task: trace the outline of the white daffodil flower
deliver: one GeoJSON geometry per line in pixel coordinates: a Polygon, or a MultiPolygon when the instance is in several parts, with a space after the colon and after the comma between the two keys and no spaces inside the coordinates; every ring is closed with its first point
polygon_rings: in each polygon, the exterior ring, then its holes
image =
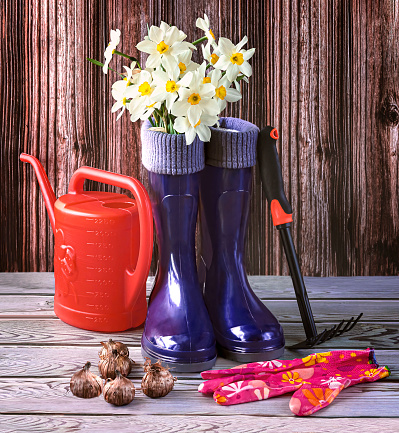
{"type": "Polygon", "coordinates": [[[122,66],[125,68],[126,72],[121,75],[125,75],[129,79],[131,83],[136,84],[139,75],[142,69],[136,68],[136,61],[132,62],[130,68],[126,66],[122,66]]]}
{"type": "MultiPolygon", "coordinates": [[[[241,92],[241,86],[239,81],[235,80],[234,82],[235,88],[236,86],[237,91],[241,92]]],[[[244,82],[249,83],[249,81],[247,77],[246,76],[242,76],[242,81],[246,81],[244,82]]]]}
{"type": "Polygon", "coordinates": [[[179,71],[182,78],[186,73],[194,71],[198,69],[200,65],[197,63],[192,61],[191,59],[192,55],[192,51],[191,50],[187,50],[180,54],[177,58],[177,60],[179,71]]]}
{"type": "Polygon", "coordinates": [[[211,133],[209,127],[215,125],[219,120],[217,116],[215,115],[202,114],[200,118],[196,124],[192,125],[187,117],[183,116],[176,118],[174,122],[174,128],[177,132],[184,133],[186,140],[186,144],[189,145],[195,140],[197,134],[201,141],[206,142],[210,141],[211,133]]]}
{"type": "Polygon", "coordinates": [[[241,93],[237,90],[230,87],[231,83],[225,74],[222,78],[222,72],[216,69],[209,72],[209,78],[211,79],[211,83],[215,88],[215,98],[219,106],[220,112],[221,112],[226,108],[227,102],[236,102],[242,98],[241,93]]]}
{"type": "Polygon", "coordinates": [[[134,68],[137,62],[132,62],[131,67],[124,66],[125,70],[126,70],[125,77],[123,80],[116,81],[112,86],[112,96],[116,101],[112,107],[111,111],[114,113],[120,109],[122,109],[115,120],[119,120],[125,110],[127,102],[126,93],[127,88],[132,84],[132,76],[135,70],[134,68]]]}
{"type": "Polygon", "coordinates": [[[138,76],[137,83],[127,87],[125,94],[125,98],[131,99],[128,105],[128,109],[131,115],[131,121],[134,122],[140,119],[145,120],[153,113],[154,109],[160,107],[161,103],[153,100],[152,96],[155,86],[150,72],[146,70],[142,70],[138,76]]]}
{"type": "Polygon", "coordinates": [[[202,47],[202,51],[204,59],[209,63],[214,66],[217,61],[218,61],[220,56],[220,52],[218,51],[217,46],[213,48],[213,53],[211,53],[211,46],[209,43],[204,46],[203,44],[202,47]]]}
{"type": "Polygon", "coordinates": [[[254,48],[247,50],[243,50],[242,47],[249,41],[246,35],[236,46],[228,39],[223,37],[219,38],[218,49],[220,51],[221,55],[218,61],[214,65],[215,69],[225,70],[227,77],[230,82],[234,81],[240,73],[249,78],[252,74],[252,68],[248,61],[254,54],[255,50],[254,48]]]}
{"type": "Polygon", "coordinates": [[[144,41],[139,42],[136,46],[140,51],[150,54],[145,65],[149,68],[156,68],[161,64],[166,68],[164,69],[172,70],[177,67],[177,62],[176,57],[183,52],[191,49],[195,49],[195,46],[188,42],[182,42],[187,36],[175,26],[170,27],[166,22],[162,22],[160,27],[152,26],[149,31],[149,35],[145,37],[144,41]]]}
{"type": "Polygon", "coordinates": [[[210,28],[210,24],[208,16],[204,13],[204,18],[197,18],[196,22],[196,26],[205,32],[205,34],[208,40],[208,44],[212,45],[215,49],[217,45],[215,39],[215,37],[211,29],[210,28]]]}
{"type": "Polygon", "coordinates": [[[107,74],[108,70],[108,66],[112,58],[113,54],[116,49],[116,48],[120,41],[120,35],[121,33],[119,29],[115,30],[111,30],[111,39],[104,53],[105,61],[105,62],[103,66],[103,74],[107,74]]]}
{"type": "Polygon", "coordinates": [[[182,86],[187,88],[190,84],[192,79],[192,73],[190,72],[186,74],[179,81],[179,69],[177,68],[172,71],[163,71],[159,69],[153,72],[153,78],[155,85],[155,89],[152,95],[152,99],[157,102],[161,102],[165,101],[166,107],[169,113],[171,110],[173,104],[179,96],[178,91],[182,86]]]}
{"type": "Polygon", "coordinates": [[[218,104],[213,97],[215,94],[215,88],[211,83],[209,77],[205,77],[205,73],[206,63],[204,62],[198,69],[197,71],[193,72],[193,77],[188,88],[186,87],[181,87],[178,92],[179,94],[179,100],[173,104],[171,112],[174,115],[178,117],[187,116],[191,125],[196,125],[203,114],[213,116],[217,116],[219,113],[219,108],[218,104]]]}

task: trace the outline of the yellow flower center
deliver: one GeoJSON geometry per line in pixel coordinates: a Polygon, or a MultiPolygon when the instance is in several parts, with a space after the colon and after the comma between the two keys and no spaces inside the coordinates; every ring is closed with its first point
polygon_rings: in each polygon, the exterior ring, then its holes
{"type": "Polygon", "coordinates": [[[204,77],[203,80],[204,85],[206,83],[211,83],[211,78],[209,77],[204,77]]]}
{"type": "Polygon", "coordinates": [[[183,62],[180,62],[178,65],[180,70],[180,74],[186,71],[187,67],[186,66],[183,62]]]}
{"type": "Polygon", "coordinates": [[[130,86],[131,83],[130,80],[129,81],[127,77],[126,77],[122,79],[126,81],[127,81],[126,86],[126,87],[130,86]]]}
{"type": "Polygon", "coordinates": [[[157,43],[157,50],[160,54],[164,54],[169,49],[169,45],[165,44],[164,40],[163,42],[162,40],[158,45],[157,43]]]}
{"type": "Polygon", "coordinates": [[[213,53],[211,56],[211,62],[213,65],[219,60],[219,56],[217,54],[213,53]]]}
{"type": "Polygon", "coordinates": [[[215,40],[215,37],[213,32],[210,28],[209,31],[209,32],[213,39],[215,40]]]}
{"type": "Polygon", "coordinates": [[[235,53],[230,57],[230,61],[234,64],[236,64],[241,65],[244,61],[243,54],[241,53],[235,53]]]}
{"type": "Polygon", "coordinates": [[[126,106],[127,99],[125,98],[127,97],[123,98],[122,102],[124,106],[125,104],[126,106]]]}
{"type": "Polygon", "coordinates": [[[152,91],[150,86],[148,82],[143,82],[139,87],[139,89],[138,89],[142,96],[145,96],[151,94],[152,91]]]}
{"type": "Polygon", "coordinates": [[[201,124],[201,120],[199,118],[199,121],[194,125],[194,129],[195,128],[201,124]]]}
{"type": "Polygon", "coordinates": [[[288,382],[292,384],[295,384],[295,382],[299,383],[303,381],[303,380],[299,375],[297,372],[291,373],[292,372],[287,372],[287,373],[282,375],[282,381],[284,382],[288,382]]]}
{"type": "Polygon", "coordinates": [[[224,86],[220,86],[220,87],[216,89],[215,94],[216,92],[216,97],[222,100],[224,100],[224,99],[226,95],[226,88],[224,86]]]}
{"type": "Polygon", "coordinates": [[[176,81],[170,80],[166,82],[166,91],[172,93],[176,91],[177,90],[177,86],[175,82],[176,81]]]}
{"type": "Polygon", "coordinates": [[[189,96],[188,101],[191,105],[196,105],[200,102],[201,98],[199,94],[197,93],[193,93],[189,96]]]}
{"type": "Polygon", "coordinates": [[[147,107],[145,108],[152,108],[156,103],[155,101],[153,104],[145,106],[147,107]]]}

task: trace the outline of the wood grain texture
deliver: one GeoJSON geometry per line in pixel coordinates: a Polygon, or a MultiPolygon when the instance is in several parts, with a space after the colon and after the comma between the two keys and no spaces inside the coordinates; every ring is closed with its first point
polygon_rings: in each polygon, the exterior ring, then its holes
{"type": "MultiPolygon", "coordinates": [[[[309,296],[311,300],[344,299],[399,299],[399,277],[330,277],[326,278],[310,277],[304,277],[305,282],[309,296]]],[[[24,273],[0,273],[0,294],[5,295],[54,295],[54,273],[22,272],[24,273]]],[[[249,282],[254,292],[263,300],[276,299],[294,299],[294,292],[291,277],[271,276],[249,276],[249,282]]],[[[148,296],[150,295],[155,277],[148,277],[146,287],[148,296]]]]}
{"type": "MultiPolygon", "coordinates": [[[[18,319],[0,319],[0,344],[16,344],[67,345],[72,343],[76,345],[99,345],[101,341],[105,341],[109,338],[109,334],[96,332],[96,333],[75,328],[57,319],[30,319],[20,318],[18,319]]],[[[399,345],[399,322],[375,323],[360,322],[353,330],[317,347],[321,349],[344,349],[372,347],[379,349],[389,349],[399,345]]],[[[284,332],[287,348],[304,340],[304,333],[302,323],[284,323],[284,332]]],[[[126,331],[112,334],[114,340],[119,339],[129,345],[138,346],[140,344],[143,326],[126,331]]],[[[321,327],[330,328],[336,323],[323,322],[321,327]]]]}
{"type": "MultiPolygon", "coordinates": [[[[308,278],[317,300],[329,303],[332,292],[336,303],[360,303],[369,313],[370,323],[361,323],[349,333],[315,348],[316,352],[344,348],[349,349],[375,346],[378,363],[391,367],[392,375],[378,382],[351,387],[340,394],[332,405],[309,418],[297,419],[289,410],[289,395],[246,405],[223,407],[216,404],[212,398],[198,394],[197,389],[202,380],[199,373],[173,373],[179,378],[172,393],[163,399],[153,400],[144,396],[139,389],[143,373],[140,346],[141,328],[113,334],[113,339],[125,342],[129,347],[130,355],[136,362],[129,377],[136,386],[137,394],[131,405],[124,407],[116,407],[106,404],[101,397],[87,401],[72,396],[69,389],[70,376],[88,361],[92,362],[92,372],[98,373],[96,362],[101,341],[108,339],[111,335],[77,329],[53,318],[39,318],[53,290],[52,273],[9,273],[0,275],[0,315],[7,313],[11,300],[15,298],[14,308],[19,304],[20,318],[0,319],[0,431],[109,431],[111,424],[117,426],[119,431],[195,431],[228,431],[236,432],[291,431],[308,433],[312,431],[366,431],[377,428],[382,433],[397,430],[399,414],[399,358],[397,349],[399,341],[399,319],[391,316],[390,322],[381,322],[381,313],[373,307],[376,299],[368,299],[359,291],[375,280],[379,282],[381,298],[386,306],[388,294],[394,294],[396,277],[362,278],[330,278],[326,279],[308,278]],[[32,298],[38,299],[38,309],[32,308],[32,298]],[[348,293],[353,299],[349,302],[348,293]]],[[[276,303],[292,303],[293,293],[287,277],[252,277],[251,281],[261,298],[276,303]]],[[[301,323],[283,323],[288,346],[304,338],[301,323]]],[[[310,350],[291,350],[287,347],[283,360],[307,356],[310,350]]],[[[238,364],[218,357],[215,368],[230,368],[238,364]]],[[[299,315],[292,312],[292,320],[297,322],[299,315]]]]}
{"type": "Polygon", "coordinates": [[[365,428],[382,433],[391,433],[399,429],[399,420],[394,418],[375,419],[371,418],[356,419],[350,418],[329,419],[327,423],[325,419],[316,419],[276,417],[224,416],[177,416],[171,415],[164,417],[149,415],[125,415],[121,416],[99,415],[95,416],[63,415],[14,415],[10,414],[0,416],[0,432],[9,432],[11,427],[14,431],[34,431],[38,433],[46,433],[50,431],[61,431],[65,433],[72,433],[77,431],[90,432],[109,432],[109,426],[113,423],[117,424],[119,432],[131,432],[133,425],[135,433],[152,433],[156,431],[165,431],[169,433],[194,432],[211,431],[217,433],[241,433],[280,432],[291,431],[297,433],[306,433],[322,431],[326,433],[364,433],[365,428]]]}
{"type": "MultiPolygon", "coordinates": [[[[249,85],[243,85],[243,101],[227,108],[225,114],[246,119],[261,127],[273,123],[280,131],[279,150],[287,194],[294,208],[294,237],[304,274],[316,276],[341,275],[397,275],[399,271],[399,205],[398,154],[399,128],[399,0],[353,1],[280,0],[260,1],[150,0],[146,2],[114,0],[110,1],[4,0],[1,5],[0,88],[0,209],[0,271],[50,271],[53,265],[53,238],[33,170],[18,161],[21,151],[33,154],[43,162],[57,196],[65,193],[72,173],[83,164],[134,176],[147,184],[146,174],[141,165],[139,127],[124,116],[118,123],[110,112],[112,75],[104,76],[100,69],[88,63],[86,57],[101,59],[112,27],[122,31],[121,50],[138,56],[135,45],[146,34],[146,24],[158,24],[162,19],[184,29],[190,41],[201,35],[194,19],[206,12],[210,18],[214,34],[237,41],[247,33],[250,46],[257,48],[252,63],[254,73],[249,85]]],[[[288,270],[277,233],[273,228],[255,167],[247,250],[248,273],[253,274],[287,274],[288,270]]],[[[120,70],[125,63],[119,58],[113,60],[113,66],[120,70]]],[[[89,188],[106,190],[105,186],[91,183],[89,188]]]]}
{"type": "MultiPolygon", "coordinates": [[[[71,377],[73,373],[81,369],[88,360],[92,363],[91,372],[100,375],[97,364],[100,345],[48,346],[38,345],[0,345],[0,377],[14,378],[19,377],[44,377],[48,378],[55,377],[71,377]]],[[[399,382],[399,365],[398,350],[380,349],[375,352],[377,360],[380,365],[387,365],[391,370],[392,374],[384,380],[390,382],[399,382]]],[[[129,345],[129,355],[136,363],[128,377],[135,380],[142,378],[144,360],[141,354],[140,347],[129,345]]],[[[309,352],[308,350],[293,351],[287,348],[281,359],[290,359],[307,356],[309,352]]],[[[219,369],[231,368],[238,365],[239,363],[219,357],[214,368],[219,369]]],[[[200,373],[178,373],[178,379],[196,379],[201,380],[200,373]]],[[[322,348],[315,348],[313,352],[324,352],[322,348]]]]}
{"type": "Polygon", "coordinates": [[[291,431],[297,433],[306,433],[322,431],[326,433],[364,433],[365,428],[382,433],[391,433],[399,429],[399,420],[394,418],[377,419],[369,418],[364,419],[344,418],[336,419],[332,418],[328,420],[311,418],[312,419],[277,417],[224,416],[173,416],[161,417],[150,415],[125,415],[121,416],[115,415],[80,416],[76,415],[14,415],[10,414],[0,416],[0,431],[9,433],[11,427],[14,431],[34,431],[38,433],[46,433],[50,431],[61,431],[65,433],[70,433],[78,431],[89,432],[109,432],[109,426],[113,423],[117,424],[119,432],[131,432],[133,425],[135,433],[152,433],[156,431],[165,431],[169,433],[194,432],[211,431],[217,433],[243,433],[278,432],[291,431]]]}
{"type": "MultiPolygon", "coordinates": [[[[102,396],[91,399],[89,403],[73,396],[69,389],[69,378],[47,378],[35,378],[1,379],[0,395],[2,402],[0,409],[0,413],[81,414],[84,403],[84,414],[122,414],[131,415],[133,411],[142,415],[171,415],[192,415],[211,414],[215,416],[224,415],[281,416],[294,417],[289,408],[290,395],[254,402],[250,404],[242,404],[231,406],[221,406],[215,403],[212,397],[200,394],[197,390],[201,380],[177,380],[174,387],[173,391],[164,398],[156,399],[150,399],[137,389],[135,399],[131,405],[116,407],[105,403],[102,396]]],[[[365,413],[365,409],[361,403],[372,402],[367,409],[367,416],[390,417],[398,417],[399,385],[382,380],[369,384],[361,384],[348,388],[338,395],[333,404],[311,416],[319,418],[342,417],[362,417],[365,413]]],[[[135,387],[139,388],[141,380],[133,380],[135,387]]]]}
{"type": "MultiPolygon", "coordinates": [[[[312,300],[312,309],[316,323],[331,322],[335,322],[339,323],[343,318],[350,319],[353,315],[357,316],[362,311],[363,315],[362,321],[370,323],[370,322],[399,321],[399,300],[382,300],[374,299],[372,303],[368,300],[352,300],[345,299],[341,300],[312,300]]],[[[0,314],[0,318],[56,318],[54,311],[54,296],[21,295],[17,298],[14,296],[10,295],[2,297],[2,308],[0,314]]],[[[272,300],[262,300],[269,310],[277,317],[280,322],[302,323],[301,319],[298,315],[298,306],[296,300],[272,300]]]]}

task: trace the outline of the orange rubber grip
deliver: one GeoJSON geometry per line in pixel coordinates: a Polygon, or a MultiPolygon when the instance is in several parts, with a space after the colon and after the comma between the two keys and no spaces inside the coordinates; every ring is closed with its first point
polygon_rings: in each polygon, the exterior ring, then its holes
{"type": "Polygon", "coordinates": [[[273,225],[276,226],[292,222],[293,221],[292,216],[292,214],[289,214],[285,213],[277,199],[273,199],[270,206],[271,208],[271,212],[273,221],[273,225]]]}

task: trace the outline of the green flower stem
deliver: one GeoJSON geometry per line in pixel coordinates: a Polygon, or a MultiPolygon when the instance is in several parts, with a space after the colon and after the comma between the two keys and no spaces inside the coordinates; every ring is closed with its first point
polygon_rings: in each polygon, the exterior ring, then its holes
{"type": "Polygon", "coordinates": [[[205,36],[191,43],[194,45],[196,45],[208,39],[207,38],[206,36],[205,36]]]}
{"type": "Polygon", "coordinates": [[[176,134],[176,130],[175,132],[173,125],[173,120],[171,117],[169,120],[170,133],[172,134],[176,134]]]}
{"type": "Polygon", "coordinates": [[[154,126],[155,128],[155,124],[154,124],[152,119],[150,115],[149,120],[151,124],[153,128],[154,126]]]}
{"type": "Polygon", "coordinates": [[[157,115],[161,118],[162,117],[162,113],[156,108],[154,108],[154,112],[158,114],[157,115]]]}
{"type": "Polygon", "coordinates": [[[115,51],[114,49],[113,54],[119,55],[137,63],[137,66],[140,68],[138,69],[142,69],[139,63],[137,58],[128,55],[123,53],[116,50],[115,51]]]}
{"type": "MultiPolygon", "coordinates": [[[[87,60],[96,65],[102,67],[104,66],[104,64],[94,59],[88,58],[86,58],[87,60]]],[[[116,73],[123,78],[125,78],[126,77],[122,74],[121,74],[115,70],[109,67],[108,68],[108,69],[116,73]]]]}
{"type": "Polygon", "coordinates": [[[153,115],[154,119],[157,127],[158,125],[159,127],[159,117],[157,113],[156,112],[155,110],[153,113],[153,115]]]}
{"type": "Polygon", "coordinates": [[[168,114],[165,103],[163,103],[161,109],[162,107],[162,116],[164,124],[165,129],[168,133],[169,125],[169,124],[167,120],[168,116],[168,114]]]}

